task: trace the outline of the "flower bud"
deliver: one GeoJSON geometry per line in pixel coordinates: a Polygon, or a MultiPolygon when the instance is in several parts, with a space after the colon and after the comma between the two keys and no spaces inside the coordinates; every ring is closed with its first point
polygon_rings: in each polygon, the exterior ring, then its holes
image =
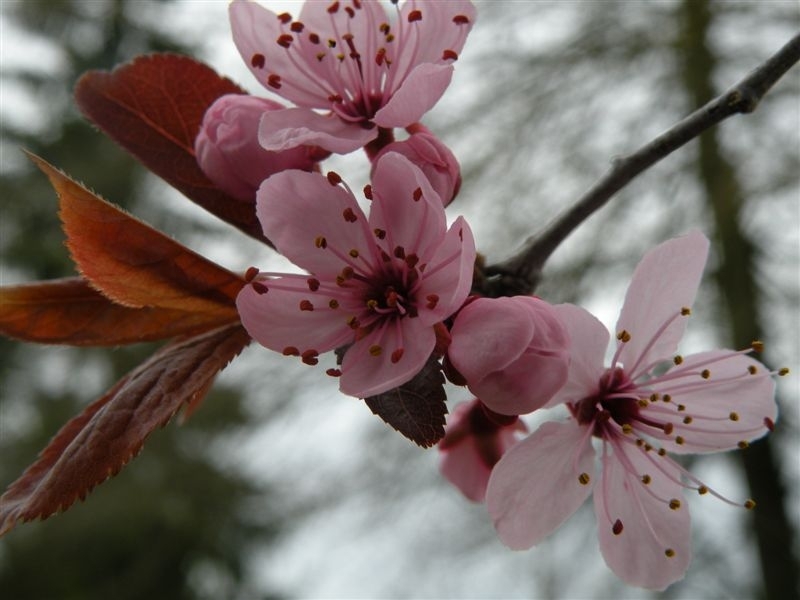
{"type": "Polygon", "coordinates": [[[315,147],[303,146],[280,152],[265,151],[258,143],[258,127],[261,116],[267,112],[285,109],[281,104],[267,99],[247,95],[229,94],[218,98],[206,111],[195,144],[195,152],[199,166],[214,184],[227,193],[240,200],[254,200],[256,191],[264,179],[277,172],[290,169],[312,170],[317,162],[328,155],[315,147]]]}
{"type": "Polygon", "coordinates": [[[423,171],[434,189],[440,196],[444,205],[447,206],[457,194],[461,183],[460,166],[455,156],[449,148],[426,128],[418,123],[408,128],[411,135],[405,140],[393,142],[382,148],[373,161],[373,169],[379,158],[387,152],[396,152],[402,154],[423,171]]]}
{"type": "Polygon", "coordinates": [[[448,422],[444,438],[439,442],[440,462],[439,467],[443,476],[469,499],[478,502],[483,501],[492,469],[506,451],[518,442],[517,432],[526,433],[528,428],[515,416],[511,417],[499,415],[489,409],[480,400],[476,399],[470,402],[458,404],[448,422]]]}
{"type": "Polygon", "coordinates": [[[452,340],[448,350],[448,361],[466,380],[468,388],[491,410],[504,415],[526,414],[544,406],[560,389],[566,381],[570,359],[570,345],[568,333],[552,306],[540,299],[530,296],[517,296],[500,298],[480,298],[466,305],[458,314],[451,330],[452,340]]]}

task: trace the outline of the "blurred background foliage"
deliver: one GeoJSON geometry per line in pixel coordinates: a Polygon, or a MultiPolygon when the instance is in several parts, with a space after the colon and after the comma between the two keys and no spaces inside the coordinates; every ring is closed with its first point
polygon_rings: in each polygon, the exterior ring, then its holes
{"type": "MultiPolygon", "coordinates": [[[[470,505],[437,478],[434,452],[421,452],[382,425],[359,402],[339,396],[327,377],[252,347],[224,375],[198,412],[181,427],[171,424],[153,435],[139,458],[65,514],[20,527],[0,541],[0,595],[9,598],[247,598],[280,597],[791,598],[797,596],[800,459],[797,377],[780,380],[782,417],[775,434],[742,453],[693,460],[692,470],[733,498],[755,497],[760,507],[751,513],[692,497],[695,559],[685,580],[659,595],[624,587],[604,566],[597,550],[591,507],[585,507],[552,538],[530,553],[511,553],[496,541],[483,507],[470,505]]],[[[450,215],[465,214],[488,261],[500,261],[599,178],[615,156],[632,151],[746,74],[800,29],[800,6],[793,0],[727,2],[710,0],[586,1],[479,2],[479,21],[457,66],[453,86],[425,122],[449,144],[462,162],[464,184],[450,215]]],[[[800,76],[795,66],[751,116],[734,118],[666,159],[637,179],[571,237],[551,259],[538,294],[551,302],[578,301],[612,325],[630,274],[645,249],[697,225],[714,240],[713,254],[689,330],[686,351],[766,341],[768,364],[797,367],[800,356],[800,262],[800,76]]],[[[48,182],[25,161],[20,146],[40,155],[104,196],[235,270],[275,260],[262,248],[213,220],[169,190],[83,120],[71,102],[71,89],[83,70],[111,67],[144,52],[169,50],[195,55],[262,96],[229,41],[224,2],[145,0],[3,1],[2,84],[4,88],[0,150],[0,270],[3,284],[73,275],[48,182]]],[[[12,482],[63,423],[153,350],[150,345],[105,350],[40,347],[0,340],[0,485],[12,482]]]]}

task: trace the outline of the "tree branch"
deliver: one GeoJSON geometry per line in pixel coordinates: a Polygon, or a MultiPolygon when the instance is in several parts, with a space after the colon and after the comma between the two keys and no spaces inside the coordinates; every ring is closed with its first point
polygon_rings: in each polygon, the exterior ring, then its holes
{"type": "Polygon", "coordinates": [[[609,201],[612,196],[645,170],[715,125],[734,115],[753,112],[765,94],[788,70],[800,60],[800,34],[798,34],[766,61],[751,72],[734,86],[685,118],[661,135],[631,154],[616,159],[607,173],[590,188],[572,207],[549,224],[544,231],[527,239],[520,251],[504,261],[486,268],[486,291],[489,296],[532,293],[538,284],[544,264],[556,248],[585,220],[609,201]]]}

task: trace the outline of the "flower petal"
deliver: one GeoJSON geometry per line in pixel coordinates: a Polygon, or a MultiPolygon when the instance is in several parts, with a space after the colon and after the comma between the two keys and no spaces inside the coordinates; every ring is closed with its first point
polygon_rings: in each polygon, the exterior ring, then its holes
{"type": "Polygon", "coordinates": [[[646,253],[635,269],[617,324],[617,332],[625,331],[632,337],[621,350],[620,359],[631,379],[637,379],[641,368],[647,368],[651,362],[670,358],[675,352],[686,327],[686,318],[679,315],[683,307],[691,307],[695,299],[708,253],[709,243],[706,237],[696,229],[688,234],[663,243],[646,253]]]}
{"type": "Polygon", "coordinates": [[[672,396],[669,404],[659,402],[653,406],[658,410],[675,410],[675,419],[670,421],[673,426],[670,438],[662,441],[662,446],[673,453],[702,453],[733,449],[743,442],[749,442],[766,434],[777,419],[777,405],[774,398],[775,384],[767,367],[751,357],[726,350],[719,350],[687,356],[680,365],[672,368],[650,386],[658,393],[672,396]],[[675,374],[686,371],[686,377],[674,379],[675,374]],[[707,379],[700,374],[704,369],[708,370],[707,379]]]}
{"type": "Polygon", "coordinates": [[[476,502],[484,502],[489,479],[492,471],[481,457],[478,449],[477,440],[474,436],[468,436],[458,444],[440,453],[439,469],[444,477],[464,494],[469,500],[476,502]]]}
{"type": "Polygon", "coordinates": [[[333,279],[349,263],[348,252],[354,249],[367,259],[371,258],[375,245],[367,228],[367,220],[351,193],[340,186],[333,186],[325,176],[315,173],[292,170],[275,174],[263,183],[257,193],[257,214],[267,237],[272,240],[278,250],[295,264],[318,276],[333,279]]]}
{"type": "Polygon", "coordinates": [[[344,357],[341,370],[340,389],[343,393],[360,398],[365,398],[388,391],[405,383],[414,377],[424,366],[435,346],[435,333],[432,327],[423,323],[417,318],[406,317],[376,328],[349,348],[344,357]],[[396,350],[403,350],[398,361],[396,350]]]}
{"type": "Polygon", "coordinates": [[[375,167],[372,181],[373,199],[369,220],[371,228],[377,228],[386,231],[385,247],[390,256],[398,246],[403,248],[406,255],[415,253],[422,263],[427,262],[442,242],[446,229],[446,220],[444,208],[440,199],[421,170],[404,156],[397,153],[388,153],[378,160],[375,167]]]}
{"type": "Polygon", "coordinates": [[[602,481],[595,487],[594,496],[600,546],[604,559],[613,572],[629,585],[661,590],[683,577],[690,561],[691,548],[689,512],[685,502],[681,503],[682,489],[679,470],[672,462],[632,444],[623,442],[613,444],[613,454],[606,456],[603,461],[602,481]],[[615,535],[614,526],[618,520],[622,525],[622,530],[615,535]],[[679,508],[670,509],[670,500],[677,500],[679,508]],[[642,478],[649,474],[649,483],[645,484],[642,478]],[[652,462],[659,461],[660,469],[652,462]]]}
{"type": "Polygon", "coordinates": [[[377,126],[387,128],[406,127],[420,120],[439,100],[449,85],[453,74],[453,67],[449,65],[439,65],[427,63],[416,66],[383,107],[376,112],[372,120],[377,126]]]}
{"type": "Polygon", "coordinates": [[[470,227],[462,217],[458,217],[445,235],[442,243],[428,262],[418,290],[416,294],[418,298],[427,298],[432,295],[439,297],[436,306],[432,309],[422,306],[419,311],[420,317],[423,321],[433,323],[446,319],[462,306],[468,295],[471,287],[476,255],[475,244],[470,227]]]}
{"type": "Polygon", "coordinates": [[[288,108],[283,110],[270,112],[263,115],[260,122],[258,133],[259,144],[267,150],[278,152],[305,145],[318,146],[333,153],[346,154],[362,147],[375,138],[379,131],[375,128],[365,128],[358,124],[345,121],[332,114],[323,115],[306,108],[288,108]]]}
{"type": "Polygon", "coordinates": [[[322,292],[314,293],[310,291],[305,276],[286,276],[264,282],[269,289],[267,293],[260,294],[250,285],[243,287],[237,298],[237,306],[243,325],[251,336],[262,345],[274,351],[281,352],[288,348],[294,348],[300,353],[310,349],[319,353],[327,352],[352,341],[354,332],[347,324],[347,315],[341,310],[330,309],[327,299],[316,300],[322,292]],[[310,301],[315,310],[301,310],[300,305],[304,301],[310,301]]]}
{"type": "Polygon", "coordinates": [[[494,467],[487,491],[487,508],[501,541],[512,549],[526,549],[540,542],[557,528],[578,509],[592,491],[591,474],[593,470],[594,453],[591,443],[590,430],[571,420],[563,423],[547,422],[530,436],[509,450],[494,467]],[[583,473],[589,477],[586,484],[581,484],[579,478],[583,473]]]}
{"type": "Polygon", "coordinates": [[[553,307],[567,331],[570,339],[570,363],[567,382],[545,406],[551,407],[566,402],[575,402],[595,394],[601,377],[605,371],[604,359],[610,336],[604,325],[585,309],[571,304],[561,304],[553,307]]]}

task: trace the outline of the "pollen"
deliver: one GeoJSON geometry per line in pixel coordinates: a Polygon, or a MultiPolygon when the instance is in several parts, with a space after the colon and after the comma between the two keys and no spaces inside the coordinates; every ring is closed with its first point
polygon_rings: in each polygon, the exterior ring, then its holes
{"type": "Polygon", "coordinates": [[[587,485],[590,481],[590,477],[587,473],[583,472],[578,476],[578,480],[581,485],[587,485]]]}
{"type": "Polygon", "coordinates": [[[738,413],[734,412],[731,412],[729,415],[729,419],[734,422],[739,421],[739,417],[738,413]]]}
{"type": "Polygon", "coordinates": [[[617,335],[617,340],[622,341],[620,342],[626,343],[630,341],[631,337],[630,333],[625,330],[621,330],[617,335]]]}
{"type": "Polygon", "coordinates": [[[669,501],[669,508],[672,510],[677,510],[681,507],[681,503],[680,500],[674,498],[669,501]]]}
{"type": "Polygon", "coordinates": [[[380,356],[382,353],[382,347],[376,344],[369,347],[368,351],[371,356],[376,357],[380,356]]]}
{"type": "Polygon", "coordinates": [[[665,549],[664,553],[667,558],[673,558],[676,554],[675,550],[671,548],[666,548],[668,549],[665,549]]]}

